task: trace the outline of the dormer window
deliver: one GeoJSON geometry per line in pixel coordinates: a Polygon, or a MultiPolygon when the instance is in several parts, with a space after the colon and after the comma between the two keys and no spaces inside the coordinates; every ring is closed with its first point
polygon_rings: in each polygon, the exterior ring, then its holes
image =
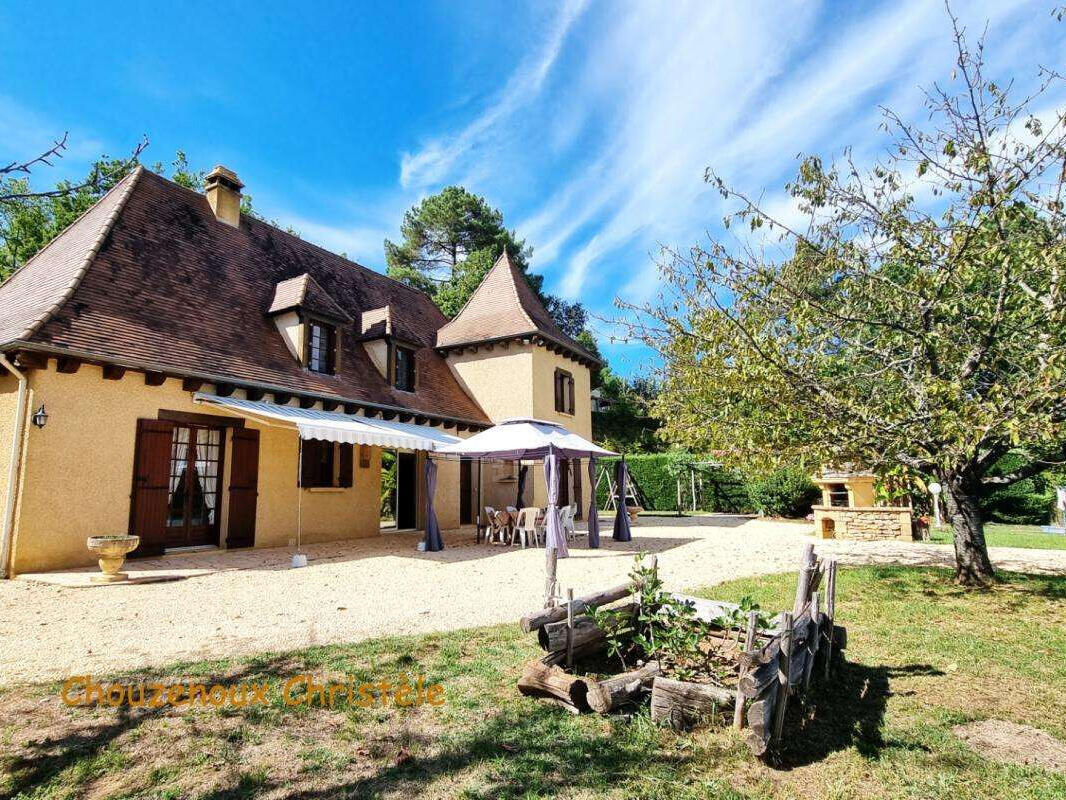
{"type": "Polygon", "coordinates": [[[336,333],[334,327],[323,322],[312,320],[307,323],[307,355],[306,364],[310,371],[326,374],[333,374],[335,369],[336,333]]]}
{"type": "Polygon", "coordinates": [[[398,389],[409,392],[415,392],[415,353],[413,349],[397,345],[394,349],[394,386],[398,389]]]}

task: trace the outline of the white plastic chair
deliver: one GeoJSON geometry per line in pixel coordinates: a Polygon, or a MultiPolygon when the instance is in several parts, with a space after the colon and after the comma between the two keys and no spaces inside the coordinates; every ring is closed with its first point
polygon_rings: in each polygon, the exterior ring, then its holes
{"type": "Polygon", "coordinates": [[[540,509],[533,507],[522,508],[518,514],[511,545],[520,541],[523,548],[527,547],[531,540],[534,545],[539,546],[541,535],[543,529],[536,520],[540,509]]]}
{"type": "Polygon", "coordinates": [[[573,505],[563,507],[560,511],[561,528],[568,542],[576,539],[575,520],[574,522],[575,510],[573,505]]]}

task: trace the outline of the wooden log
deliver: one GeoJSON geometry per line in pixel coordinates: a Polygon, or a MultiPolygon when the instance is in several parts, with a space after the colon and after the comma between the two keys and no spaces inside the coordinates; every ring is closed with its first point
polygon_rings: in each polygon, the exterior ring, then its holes
{"type": "Polygon", "coordinates": [[[772,743],[776,744],[782,737],[789,690],[793,632],[793,618],[790,612],[782,612],[781,626],[782,630],[777,661],[778,667],[778,694],[774,710],[772,743]]]}
{"type": "Polygon", "coordinates": [[[591,709],[599,713],[607,713],[631,700],[649,687],[653,679],[661,675],[660,663],[653,660],[644,666],[605,680],[590,684],[587,693],[587,702],[591,709]]]}
{"type": "Polygon", "coordinates": [[[772,735],[774,714],[779,689],[776,679],[763,690],[748,707],[747,715],[748,731],[744,739],[755,756],[762,756],[767,752],[772,735]]]}
{"type": "Polygon", "coordinates": [[[682,730],[702,723],[713,718],[721,708],[733,706],[737,699],[735,691],[721,687],[679,681],[659,676],[654,679],[652,687],[651,716],[653,721],[668,724],[676,730],[682,730]]]}
{"type": "MultiPolygon", "coordinates": [[[[574,615],[582,614],[589,608],[610,604],[630,595],[637,589],[633,581],[625,584],[577,598],[574,602],[574,615]]],[[[520,620],[520,627],[523,632],[530,633],[541,628],[550,623],[566,620],[567,612],[566,606],[556,606],[549,608],[544,608],[526,615],[520,620]]]]}
{"type": "Polygon", "coordinates": [[[552,698],[578,712],[588,710],[587,697],[588,685],[584,679],[571,675],[557,666],[545,664],[542,660],[535,660],[527,663],[518,682],[518,690],[524,695],[528,696],[552,698]]]}
{"type": "Polygon", "coordinates": [[[799,574],[795,599],[792,615],[796,618],[801,614],[809,599],[810,585],[813,574],[814,544],[809,543],[804,546],[801,557],[799,574]]]}
{"type": "Polygon", "coordinates": [[[740,678],[738,684],[738,690],[747,698],[755,698],[764,693],[769,687],[777,682],[777,667],[776,660],[747,670],[740,678]]]}
{"type": "MultiPolygon", "coordinates": [[[[538,632],[538,641],[543,650],[550,652],[567,650],[570,629],[567,620],[543,626],[538,632]]],[[[591,617],[584,615],[573,619],[573,646],[575,650],[585,647],[595,642],[602,642],[606,640],[606,633],[595,624],[591,617]]],[[[619,609],[631,614],[636,608],[635,604],[626,604],[619,607],[619,609]]]]}
{"type": "MultiPolygon", "coordinates": [[[[743,727],[744,719],[744,699],[746,695],[738,684],[738,691],[734,711],[734,728],[740,731],[743,727]]],[[[758,621],[758,612],[754,610],[750,610],[748,615],[747,626],[745,632],[745,641],[749,649],[755,641],[758,621]]],[[[748,670],[741,667],[740,674],[741,681],[748,670]]]]}

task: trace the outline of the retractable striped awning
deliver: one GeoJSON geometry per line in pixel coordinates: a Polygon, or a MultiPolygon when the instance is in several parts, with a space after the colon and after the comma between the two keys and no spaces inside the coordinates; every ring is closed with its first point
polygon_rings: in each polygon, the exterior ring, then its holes
{"type": "Polygon", "coordinates": [[[341,413],[279,405],[267,402],[217,396],[197,392],[193,398],[195,402],[208,404],[250,419],[294,427],[302,439],[315,439],[338,442],[431,451],[460,442],[460,438],[431,427],[349,415],[341,413]]]}

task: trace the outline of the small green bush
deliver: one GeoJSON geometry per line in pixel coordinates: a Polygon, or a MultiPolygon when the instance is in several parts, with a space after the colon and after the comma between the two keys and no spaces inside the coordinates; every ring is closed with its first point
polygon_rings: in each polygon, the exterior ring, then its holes
{"type": "Polygon", "coordinates": [[[756,508],[770,516],[793,518],[802,518],[811,512],[811,507],[820,496],[820,492],[805,472],[797,468],[784,468],[776,471],[761,479],[753,480],[749,485],[749,491],[756,508]]]}

